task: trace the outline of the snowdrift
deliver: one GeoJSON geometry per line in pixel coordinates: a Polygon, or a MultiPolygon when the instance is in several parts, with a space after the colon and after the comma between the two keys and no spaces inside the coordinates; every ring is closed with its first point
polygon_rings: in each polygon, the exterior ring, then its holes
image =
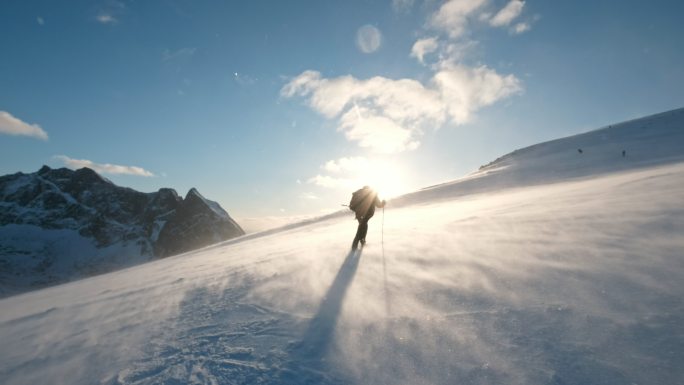
{"type": "Polygon", "coordinates": [[[356,228],[352,215],[335,214],[321,219],[228,241],[191,253],[76,282],[0,300],[0,384],[16,384],[468,384],[679,384],[684,376],[684,226],[684,114],[679,110],[516,151],[460,180],[416,192],[393,201],[369,223],[368,245],[360,252],[348,251],[356,228]]]}

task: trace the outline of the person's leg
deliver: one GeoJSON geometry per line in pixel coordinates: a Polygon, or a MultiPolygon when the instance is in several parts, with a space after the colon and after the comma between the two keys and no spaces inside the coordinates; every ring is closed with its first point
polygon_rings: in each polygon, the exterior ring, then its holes
{"type": "Polygon", "coordinates": [[[363,240],[362,244],[365,243],[365,237],[367,232],[368,224],[367,226],[367,221],[363,219],[359,219],[359,223],[355,237],[352,245],[352,249],[356,249],[358,246],[359,241],[363,240]]]}
{"type": "Polygon", "coordinates": [[[367,234],[368,228],[368,220],[366,219],[364,219],[360,225],[359,225],[361,233],[359,237],[359,239],[362,245],[365,245],[366,240],[365,239],[367,234]]]}

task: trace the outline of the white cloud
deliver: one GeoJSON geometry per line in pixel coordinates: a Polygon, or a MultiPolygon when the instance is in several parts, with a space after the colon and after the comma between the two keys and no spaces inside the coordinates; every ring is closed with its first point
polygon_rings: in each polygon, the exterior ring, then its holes
{"type": "Polygon", "coordinates": [[[477,41],[471,40],[461,39],[457,42],[451,42],[447,44],[443,44],[442,47],[443,47],[439,55],[439,59],[438,66],[442,63],[448,62],[453,63],[460,62],[466,59],[479,44],[477,41]]]}
{"type": "Polygon", "coordinates": [[[316,200],[320,199],[319,197],[312,193],[308,192],[304,192],[299,196],[303,199],[310,200],[316,200]]]}
{"type": "Polygon", "coordinates": [[[321,187],[331,189],[349,190],[354,188],[358,186],[360,182],[359,182],[358,178],[354,178],[347,176],[337,176],[323,175],[319,174],[307,180],[307,184],[312,184],[321,187]]]}
{"type": "Polygon", "coordinates": [[[125,13],[126,9],[126,4],[119,0],[106,0],[99,9],[99,10],[95,18],[96,21],[102,24],[108,24],[112,25],[118,23],[120,17],[125,13]]]}
{"type": "Polygon", "coordinates": [[[417,40],[414,44],[411,51],[411,56],[416,58],[422,63],[424,63],[424,56],[437,50],[439,46],[438,41],[436,37],[430,37],[417,40]]]}
{"type": "Polygon", "coordinates": [[[346,184],[344,179],[331,177],[326,175],[320,175],[320,174],[307,180],[307,183],[314,184],[318,186],[329,188],[336,188],[344,186],[346,184]]]}
{"type": "Polygon", "coordinates": [[[487,2],[487,0],[449,0],[441,6],[439,10],[432,15],[429,21],[429,25],[434,28],[445,31],[452,38],[457,38],[463,35],[466,31],[468,23],[468,18],[471,16],[487,2]]]}
{"type": "Polygon", "coordinates": [[[37,23],[40,25],[44,25],[44,23],[45,23],[43,18],[39,16],[36,19],[37,23]]]}
{"type": "Polygon", "coordinates": [[[439,127],[448,120],[456,124],[463,124],[479,109],[521,91],[521,82],[513,75],[501,75],[486,66],[472,68],[443,60],[427,87],[414,79],[402,79],[396,80],[380,77],[362,80],[349,76],[327,79],[315,71],[305,71],[282,87],[281,94],[286,97],[300,96],[306,98],[310,107],[327,118],[339,120],[337,128],[349,140],[379,153],[393,153],[415,149],[420,145],[419,139],[426,129],[439,127]]]}
{"type": "Polygon", "coordinates": [[[358,29],[356,38],[356,42],[358,47],[362,52],[367,53],[371,53],[376,51],[380,46],[382,42],[382,36],[380,31],[375,27],[371,25],[364,25],[358,29]]]}
{"type": "Polygon", "coordinates": [[[520,22],[522,23],[518,23],[512,28],[511,29],[511,33],[516,34],[520,34],[530,30],[532,28],[531,27],[530,23],[524,22],[520,22]]]}
{"type": "Polygon", "coordinates": [[[101,13],[96,16],[96,19],[99,23],[104,24],[115,24],[119,21],[112,15],[107,13],[101,13]]]}
{"type": "Polygon", "coordinates": [[[420,135],[422,127],[440,125],[444,120],[444,107],[439,99],[439,94],[432,90],[426,89],[420,82],[410,79],[394,80],[378,76],[367,80],[360,80],[350,76],[328,79],[322,78],[320,73],[315,71],[305,71],[283,87],[281,94],[286,97],[301,96],[308,98],[309,106],[328,118],[338,118],[338,130],[343,132],[348,139],[378,152],[395,152],[416,148],[418,143],[414,138],[420,135]]]}
{"type": "Polygon", "coordinates": [[[355,172],[362,170],[367,167],[368,163],[367,158],[363,157],[345,157],[335,160],[331,160],[325,163],[321,168],[327,171],[332,173],[355,172]]]}
{"type": "Polygon", "coordinates": [[[512,21],[518,17],[521,13],[525,3],[521,0],[511,0],[508,4],[492,17],[489,22],[491,26],[497,27],[501,27],[509,25],[512,21]]]}
{"type": "Polygon", "coordinates": [[[0,133],[11,135],[29,136],[43,140],[48,140],[48,135],[38,124],[28,124],[13,116],[8,112],[4,111],[0,111],[0,133]]]}
{"type": "Polygon", "coordinates": [[[412,8],[414,4],[415,0],[392,0],[392,7],[394,11],[399,12],[409,12],[412,8]]]}
{"type": "Polygon", "coordinates": [[[345,157],[335,160],[331,160],[319,167],[326,172],[326,175],[319,174],[307,180],[307,183],[330,189],[344,189],[348,190],[354,188],[363,182],[361,176],[367,173],[372,167],[371,161],[364,157],[345,157]]]}
{"type": "Polygon", "coordinates": [[[99,173],[122,175],[120,174],[150,177],[156,176],[151,172],[140,167],[134,166],[128,166],[109,164],[101,164],[93,162],[89,160],[81,159],[75,159],[62,155],[54,156],[54,158],[62,162],[66,166],[73,169],[77,169],[87,167],[99,173]]]}
{"type": "Polygon", "coordinates": [[[501,75],[494,70],[483,65],[473,68],[462,65],[444,62],[442,67],[435,75],[432,80],[433,84],[440,93],[441,99],[448,111],[449,115],[454,123],[459,124],[466,123],[477,110],[510,96],[522,92],[522,86],[520,80],[513,75],[501,75]]]}
{"type": "Polygon", "coordinates": [[[348,110],[340,119],[340,124],[339,128],[344,132],[347,139],[351,141],[357,142],[360,147],[370,148],[376,152],[389,154],[409,150],[413,150],[419,146],[419,141],[414,139],[414,127],[405,127],[384,115],[378,114],[371,110],[366,108],[360,109],[359,107],[358,111],[348,110]]]}

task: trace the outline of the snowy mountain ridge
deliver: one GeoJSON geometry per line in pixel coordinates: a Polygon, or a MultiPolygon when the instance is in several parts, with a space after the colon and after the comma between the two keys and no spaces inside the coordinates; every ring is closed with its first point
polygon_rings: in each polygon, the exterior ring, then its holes
{"type": "Polygon", "coordinates": [[[684,160],[684,107],[612,125],[584,133],[540,143],[514,151],[502,156],[464,177],[445,183],[428,187],[397,198],[393,203],[399,205],[408,204],[440,197],[452,197],[476,193],[496,191],[501,189],[593,177],[603,174],[654,166],[661,164],[674,163],[684,160]]]}
{"type": "Polygon", "coordinates": [[[217,204],[202,197],[196,189],[191,189],[184,200],[173,189],[163,188],[154,193],[143,193],[127,188],[117,186],[91,169],[85,168],[74,171],[64,168],[54,170],[44,165],[38,172],[29,174],[19,173],[0,177],[0,238],[2,245],[0,252],[0,295],[7,294],[112,270],[155,258],[176,254],[244,234],[239,225],[217,204]]]}
{"type": "Polygon", "coordinates": [[[682,137],[684,117],[679,110],[669,118],[659,118],[640,130],[620,132],[595,143],[596,131],[521,150],[463,179],[422,190],[392,201],[369,222],[368,245],[356,253],[348,250],[357,226],[350,213],[338,213],[283,228],[240,237],[205,248],[126,269],[0,300],[0,383],[11,385],[43,383],[66,384],[380,384],[569,385],[680,384],[684,374],[684,236],[684,152],[682,137]]]}

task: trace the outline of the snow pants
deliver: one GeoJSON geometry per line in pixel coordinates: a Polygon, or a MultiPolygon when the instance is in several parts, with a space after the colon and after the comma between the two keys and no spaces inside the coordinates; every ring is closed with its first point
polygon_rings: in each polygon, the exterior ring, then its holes
{"type": "Polygon", "coordinates": [[[365,239],[368,229],[368,220],[371,218],[361,218],[357,220],[359,221],[359,223],[355,237],[352,245],[352,249],[356,249],[360,240],[362,244],[365,244],[365,239]]]}

